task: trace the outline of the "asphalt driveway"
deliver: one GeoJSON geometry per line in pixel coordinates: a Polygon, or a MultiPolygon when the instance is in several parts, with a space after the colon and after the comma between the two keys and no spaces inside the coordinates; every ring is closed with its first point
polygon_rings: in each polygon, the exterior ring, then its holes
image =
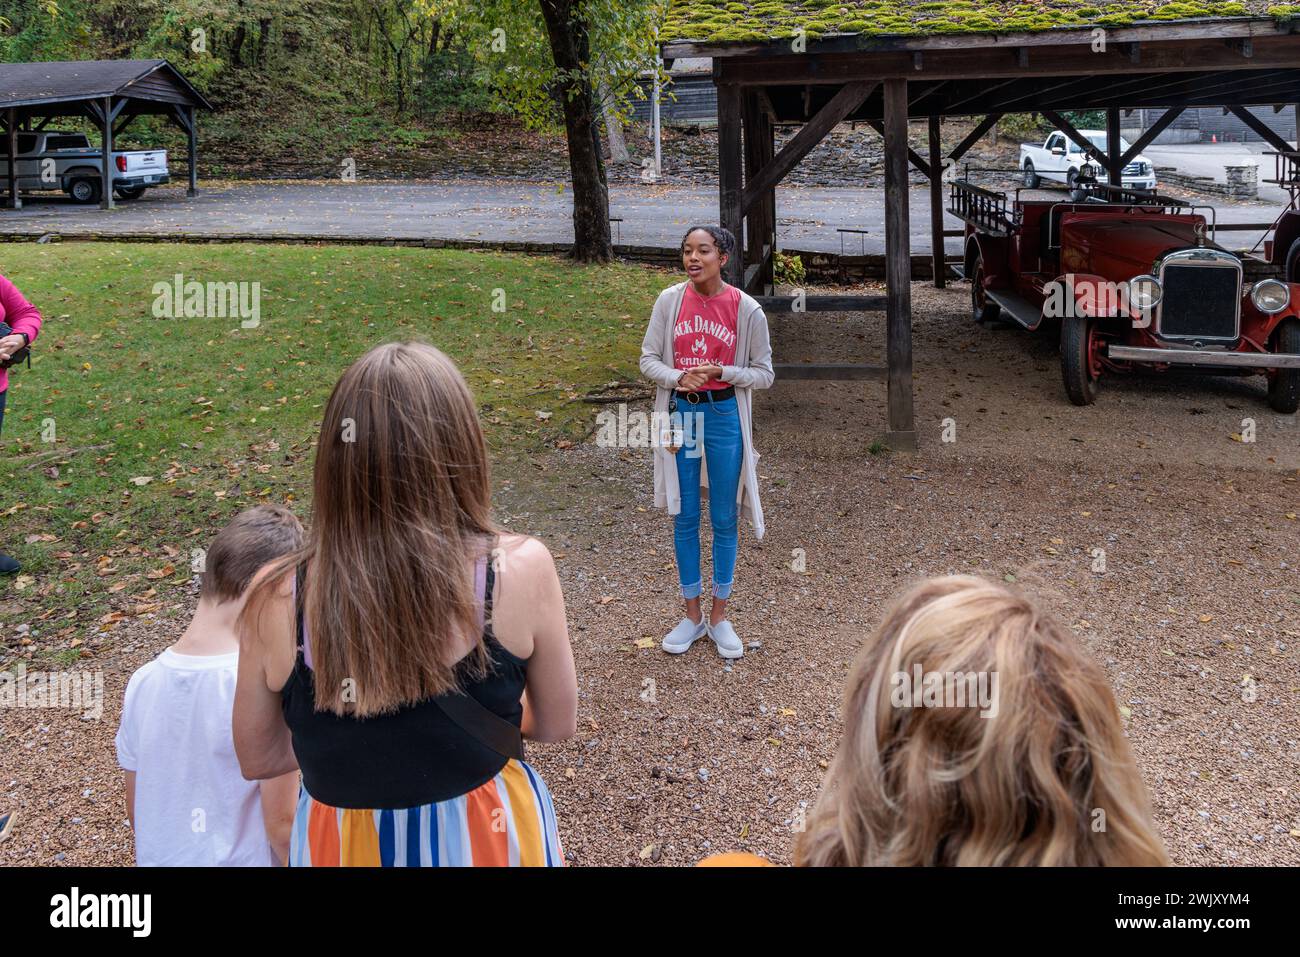
{"type": "MultiPolygon", "coordinates": [[[[25,197],[22,210],[0,209],[0,233],[34,234],[84,232],[170,236],[277,236],[561,242],[571,241],[571,192],[566,184],[517,182],[277,183],[200,184],[199,195],[188,199],[181,185],[150,190],[138,201],[121,203],[112,211],[78,205],[59,195],[25,197]]],[[[776,199],[780,243],[785,247],[830,252],[884,252],[883,192],[875,188],[781,188],[776,199]],[[866,235],[838,233],[838,229],[867,230],[866,235]]],[[[690,224],[717,221],[717,191],[648,184],[609,188],[616,243],[672,248],[690,224]]],[[[929,203],[927,190],[913,189],[910,195],[912,248],[919,253],[929,248],[929,203]]],[[[1270,222],[1282,206],[1273,204],[1237,205],[1218,204],[1218,222],[1270,222]]],[[[1227,233],[1221,240],[1232,248],[1253,245],[1259,234],[1227,233]]],[[[946,228],[959,229],[962,223],[946,215],[946,228]]],[[[957,251],[959,240],[949,239],[948,250],[957,251]]]]}

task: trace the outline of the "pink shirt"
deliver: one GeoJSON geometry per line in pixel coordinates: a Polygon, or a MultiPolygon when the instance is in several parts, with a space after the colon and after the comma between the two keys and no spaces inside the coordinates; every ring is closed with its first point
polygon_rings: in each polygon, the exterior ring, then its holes
{"type": "MultiPolygon", "coordinates": [[[[14,284],[0,275],[0,318],[12,328],[14,333],[25,332],[31,341],[35,342],[41,326],[41,316],[34,306],[25,299],[14,284]]],[[[8,389],[8,370],[0,370],[0,393],[8,389]]]]}
{"type": "MultiPolygon", "coordinates": [[[[688,282],[674,329],[674,368],[688,371],[700,365],[735,365],[738,316],[740,293],[736,287],[727,285],[718,293],[705,299],[688,282]]],[[[728,384],[713,378],[701,388],[705,390],[722,389],[728,384]]]]}

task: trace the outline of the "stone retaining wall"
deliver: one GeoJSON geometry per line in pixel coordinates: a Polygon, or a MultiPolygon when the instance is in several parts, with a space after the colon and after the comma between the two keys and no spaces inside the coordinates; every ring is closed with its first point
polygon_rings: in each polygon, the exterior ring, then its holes
{"type": "Polygon", "coordinates": [[[1258,198],[1258,167],[1253,164],[1237,166],[1225,166],[1226,182],[1222,183],[1218,182],[1211,177],[1185,174],[1176,172],[1174,167],[1156,167],[1157,180],[1160,186],[1173,185],[1200,192],[1223,196],[1235,200],[1254,200],[1258,198]]]}

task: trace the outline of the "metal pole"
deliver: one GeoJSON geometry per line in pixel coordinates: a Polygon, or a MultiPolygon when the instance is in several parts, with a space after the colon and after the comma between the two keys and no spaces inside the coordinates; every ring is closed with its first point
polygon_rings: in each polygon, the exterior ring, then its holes
{"type": "Polygon", "coordinates": [[[654,83],[652,107],[652,120],[654,151],[654,170],[657,178],[662,176],[661,155],[660,97],[660,82],[659,71],[662,65],[662,58],[656,54],[656,67],[654,77],[654,83]]]}

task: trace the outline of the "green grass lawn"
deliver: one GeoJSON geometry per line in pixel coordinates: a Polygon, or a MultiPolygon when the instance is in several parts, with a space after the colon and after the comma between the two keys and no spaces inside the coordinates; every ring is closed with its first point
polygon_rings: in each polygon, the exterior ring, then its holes
{"type": "Polygon", "coordinates": [[[192,575],[191,557],[235,511],[263,501],[287,502],[307,519],[313,446],[324,402],[343,368],[375,343],[412,338],[427,340],[457,360],[475,392],[496,460],[574,441],[592,430],[599,407],[577,399],[609,382],[636,378],[639,344],[655,295],[670,279],[664,273],[633,266],[580,267],[553,259],[504,254],[391,247],[72,243],[55,245],[5,244],[0,268],[42,312],[45,321],[30,368],[13,369],[0,449],[4,494],[0,502],[0,544],[25,564],[21,576],[0,580],[0,657],[31,653],[66,663],[97,642],[89,638],[125,615],[176,612],[192,575]],[[244,329],[239,318],[154,318],[155,283],[171,283],[178,272],[187,280],[260,283],[260,325],[244,329]],[[11,630],[26,621],[41,634],[28,646],[11,630]]]}

